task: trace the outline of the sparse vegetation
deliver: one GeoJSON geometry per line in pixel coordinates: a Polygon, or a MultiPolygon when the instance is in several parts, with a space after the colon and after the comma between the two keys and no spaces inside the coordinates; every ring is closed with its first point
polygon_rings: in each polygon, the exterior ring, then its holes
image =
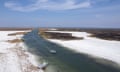
{"type": "Polygon", "coordinates": [[[97,32],[95,33],[91,33],[93,34],[89,36],[92,37],[96,37],[107,40],[115,40],[120,41],[120,33],[114,32],[97,32]]]}
{"type": "MultiPolygon", "coordinates": [[[[87,29],[73,28],[57,28],[58,31],[77,31],[84,32],[91,33],[90,37],[96,37],[102,39],[109,40],[113,40],[120,41],[120,29],[91,29],[87,28],[89,29],[85,28],[87,29]]],[[[44,37],[47,38],[51,38],[49,34],[48,36],[45,32],[44,34],[44,31],[40,34],[44,37]]],[[[46,29],[48,28],[44,29],[45,30],[48,30],[50,28],[46,29]]]]}
{"type": "Polygon", "coordinates": [[[20,35],[23,35],[28,33],[26,32],[18,32],[14,33],[8,34],[8,36],[20,35]]]}
{"type": "Polygon", "coordinates": [[[84,38],[82,37],[75,37],[71,35],[73,34],[69,33],[63,33],[51,32],[46,32],[46,30],[42,31],[44,30],[40,31],[40,35],[44,38],[50,39],[54,39],[67,40],[75,40],[80,39],[80,40],[84,38]]]}
{"type": "Polygon", "coordinates": [[[14,40],[9,40],[6,42],[13,43],[19,43],[25,41],[22,39],[12,39],[14,40]]]}

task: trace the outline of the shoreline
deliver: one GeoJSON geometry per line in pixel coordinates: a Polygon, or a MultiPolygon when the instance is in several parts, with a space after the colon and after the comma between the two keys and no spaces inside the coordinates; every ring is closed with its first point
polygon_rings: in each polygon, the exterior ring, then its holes
{"type": "Polygon", "coordinates": [[[21,34],[10,36],[8,36],[8,34],[20,32],[30,32],[30,30],[20,30],[16,31],[18,30],[14,31],[14,30],[12,31],[0,31],[1,35],[0,36],[2,39],[0,39],[0,46],[1,44],[0,53],[0,72],[34,72],[32,71],[37,72],[44,72],[40,69],[38,69],[38,64],[36,59],[35,56],[27,51],[27,46],[23,43],[25,42],[18,41],[17,43],[17,41],[13,43],[8,42],[8,40],[21,39],[22,39],[23,35],[21,34]]]}
{"type": "Polygon", "coordinates": [[[97,62],[100,62],[100,60],[98,59],[103,59],[106,61],[104,62],[101,60],[101,64],[102,63],[105,63],[107,60],[112,64],[117,67],[118,65],[120,68],[120,61],[119,59],[120,55],[119,57],[120,51],[119,53],[120,42],[118,41],[113,41],[105,40],[93,37],[89,37],[90,33],[84,32],[68,31],[48,31],[46,32],[51,32],[66,33],[72,33],[72,36],[81,37],[85,38],[82,40],[68,40],[70,41],[55,39],[45,39],[49,41],[57,44],[68,48],[69,49],[74,51],[75,52],[79,53],[86,54],[90,57],[94,59],[96,59],[97,62]]]}

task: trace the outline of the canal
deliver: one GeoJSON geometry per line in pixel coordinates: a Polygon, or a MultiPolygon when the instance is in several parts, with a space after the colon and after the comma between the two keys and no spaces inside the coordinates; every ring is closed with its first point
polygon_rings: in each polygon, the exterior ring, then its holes
{"type": "Polygon", "coordinates": [[[38,34],[38,30],[36,30],[38,29],[34,30],[31,32],[30,32],[23,37],[24,39],[25,44],[28,46],[28,51],[37,56],[41,63],[41,56],[42,58],[42,59],[47,61],[49,63],[48,68],[46,71],[47,72],[120,72],[120,70],[117,70],[117,69],[107,65],[98,63],[93,60],[95,59],[90,58],[86,55],[78,53],[75,52],[70,50],[67,48],[61,46],[54,43],[52,43],[44,39],[40,36],[38,34]],[[50,53],[50,50],[54,50],[58,53],[54,54],[50,53]]]}

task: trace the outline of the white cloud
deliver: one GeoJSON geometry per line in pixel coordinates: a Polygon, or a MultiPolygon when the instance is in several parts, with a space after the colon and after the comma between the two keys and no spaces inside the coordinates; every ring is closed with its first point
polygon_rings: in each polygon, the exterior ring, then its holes
{"type": "Polygon", "coordinates": [[[34,11],[37,10],[42,10],[40,9],[47,10],[66,10],[77,9],[84,8],[88,8],[92,5],[91,4],[89,0],[85,0],[85,1],[80,3],[76,3],[76,0],[64,0],[64,2],[63,3],[55,2],[48,0],[37,0],[37,1],[33,3],[26,6],[22,6],[21,4],[14,2],[5,2],[4,6],[5,4],[5,7],[9,8],[13,10],[24,12],[34,11]]]}

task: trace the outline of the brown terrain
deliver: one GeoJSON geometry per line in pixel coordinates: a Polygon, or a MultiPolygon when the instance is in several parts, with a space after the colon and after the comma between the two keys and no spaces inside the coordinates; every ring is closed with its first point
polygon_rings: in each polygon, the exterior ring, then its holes
{"type": "MultiPolygon", "coordinates": [[[[115,40],[120,41],[120,29],[89,29],[85,28],[87,29],[73,28],[55,28],[59,31],[73,31],[86,32],[91,33],[90,37],[91,35],[91,37],[95,37],[107,40],[115,40]]],[[[46,35],[44,36],[48,36],[48,39],[50,35],[50,38],[59,39],[61,38],[64,39],[63,37],[65,37],[66,40],[68,36],[69,39],[71,39],[69,38],[73,39],[75,38],[71,37],[70,33],[69,36],[68,34],[54,33],[45,33],[46,35]],[[60,36],[63,35],[65,36],[60,36]]],[[[43,31],[43,32],[48,30],[51,28],[46,29],[48,28],[42,29],[43,31]]],[[[41,35],[42,35],[42,34],[41,33],[41,35]]],[[[77,39],[77,38],[76,37],[76,39],[77,39]]]]}
{"type": "Polygon", "coordinates": [[[8,36],[12,36],[19,35],[24,35],[28,33],[29,32],[18,32],[14,33],[8,34],[8,36]]]}
{"type": "Polygon", "coordinates": [[[97,32],[95,33],[91,33],[93,34],[89,36],[91,37],[95,37],[107,40],[115,40],[120,41],[120,33],[114,32],[97,32]]]}
{"type": "Polygon", "coordinates": [[[14,28],[10,27],[12,28],[8,27],[10,28],[6,27],[2,27],[1,26],[0,31],[14,31],[18,30],[16,31],[23,30],[32,30],[34,28],[16,28],[18,27],[14,28]]]}
{"type": "Polygon", "coordinates": [[[67,40],[75,40],[80,39],[80,40],[84,38],[82,37],[75,37],[71,35],[73,34],[69,33],[64,33],[50,32],[45,32],[50,30],[46,28],[45,29],[43,28],[41,29],[39,29],[39,34],[44,38],[50,39],[54,39],[67,40]]]}
{"type": "Polygon", "coordinates": [[[25,41],[22,39],[12,39],[14,40],[9,40],[6,42],[13,43],[19,43],[25,41]]]}
{"type": "MultiPolygon", "coordinates": [[[[24,35],[28,33],[29,32],[18,32],[14,33],[8,34],[8,36],[13,36],[20,35],[24,35]]],[[[14,40],[9,40],[6,42],[13,43],[19,43],[25,41],[22,39],[12,39],[14,40]]]]}
{"type": "Polygon", "coordinates": [[[84,38],[82,37],[75,37],[71,35],[73,34],[67,33],[63,33],[51,32],[44,32],[40,34],[42,35],[42,36],[49,39],[54,39],[67,40],[78,40],[79,39],[80,40],[84,38]]]}

